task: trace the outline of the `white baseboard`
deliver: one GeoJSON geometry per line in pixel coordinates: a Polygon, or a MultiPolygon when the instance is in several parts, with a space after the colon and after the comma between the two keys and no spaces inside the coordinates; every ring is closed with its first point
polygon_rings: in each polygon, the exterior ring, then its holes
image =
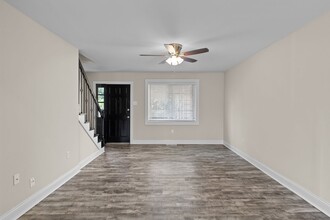
{"type": "Polygon", "coordinates": [[[263,172],[282,185],[299,196],[306,201],[321,211],[325,214],[330,217],[330,203],[329,203],[325,201],[321,198],[305,189],[296,183],[290,180],[266,166],[266,165],[258,161],[249,155],[238,149],[238,148],[231,145],[228,142],[224,141],[224,145],[229,149],[250,163],[263,172]]]}
{"type": "Polygon", "coordinates": [[[69,180],[79,173],[81,169],[104,152],[104,148],[101,149],[94,153],[83,160],[76,166],[72,169],[63,175],[47,186],[38,191],[12,209],[0,216],[0,220],[10,220],[17,219],[37,204],[44,199],[69,180]]]}
{"type": "Polygon", "coordinates": [[[80,169],[78,165],[63,175],[47,186],[37,192],[3,215],[0,219],[3,220],[8,220],[16,219],[18,218],[37,204],[61,186],[66,182],[79,173],[80,169]]]}
{"type": "Polygon", "coordinates": [[[213,139],[215,140],[133,140],[132,139],[131,144],[161,144],[168,145],[185,144],[223,144],[223,140],[217,139],[213,139]]]}
{"type": "Polygon", "coordinates": [[[79,164],[80,165],[80,169],[81,169],[91,162],[99,156],[105,152],[105,148],[101,148],[101,149],[95,152],[81,161],[79,164]]]}

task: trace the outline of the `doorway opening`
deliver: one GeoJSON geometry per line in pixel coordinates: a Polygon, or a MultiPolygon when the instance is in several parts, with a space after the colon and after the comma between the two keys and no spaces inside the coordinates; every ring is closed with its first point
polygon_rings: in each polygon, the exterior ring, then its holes
{"type": "Polygon", "coordinates": [[[104,110],[105,117],[104,120],[104,135],[105,143],[130,143],[131,139],[131,84],[116,84],[100,83],[96,83],[96,89],[97,99],[102,110],[104,110]]]}

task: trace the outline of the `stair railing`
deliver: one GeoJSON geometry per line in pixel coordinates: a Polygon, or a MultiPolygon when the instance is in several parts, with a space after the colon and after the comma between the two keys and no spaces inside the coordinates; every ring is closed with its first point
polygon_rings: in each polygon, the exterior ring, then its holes
{"type": "Polygon", "coordinates": [[[95,133],[98,137],[98,140],[101,141],[103,147],[105,143],[104,138],[104,112],[100,107],[94,94],[91,88],[84,69],[80,60],[79,59],[79,64],[78,91],[79,89],[78,96],[78,102],[80,105],[80,114],[86,114],[85,121],[90,123],[90,129],[95,131],[95,133]]]}

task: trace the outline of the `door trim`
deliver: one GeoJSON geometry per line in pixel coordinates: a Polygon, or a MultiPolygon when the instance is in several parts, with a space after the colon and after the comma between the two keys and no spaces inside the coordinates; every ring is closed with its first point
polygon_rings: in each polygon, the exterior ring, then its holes
{"type": "Polygon", "coordinates": [[[133,81],[93,81],[93,90],[96,95],[96,84],[116,85],[120,84],[125,85],[130,85],[130,112],[131,110],[130,119],[130,143],[133,143],[134,141],[133,136],[134,138],[133,131],[134,114],[133,95],[133,81]]]}

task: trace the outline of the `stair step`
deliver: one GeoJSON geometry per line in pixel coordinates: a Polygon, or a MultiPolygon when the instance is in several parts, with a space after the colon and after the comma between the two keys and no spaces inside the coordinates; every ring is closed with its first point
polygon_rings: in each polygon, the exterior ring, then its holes
{"type": "Polygon", "coordinates": [[[78,119],[80,123],[84,129],[90,137],[96,146],[100,149],[102,148],[102,143],[99,139],[99,135],[97,134],[96,133],[94,129],[90,129],[90,122],[87,122],[86,119],[86,114],[82,114],[84,113],[78,115],[78,119]]]}
{"type": "Polygon", "coordinates": [[[79,115],[79,119],[81,122],[85,122],[86,120],[86,114],[82,113],[80,114],[79,115]]]}

